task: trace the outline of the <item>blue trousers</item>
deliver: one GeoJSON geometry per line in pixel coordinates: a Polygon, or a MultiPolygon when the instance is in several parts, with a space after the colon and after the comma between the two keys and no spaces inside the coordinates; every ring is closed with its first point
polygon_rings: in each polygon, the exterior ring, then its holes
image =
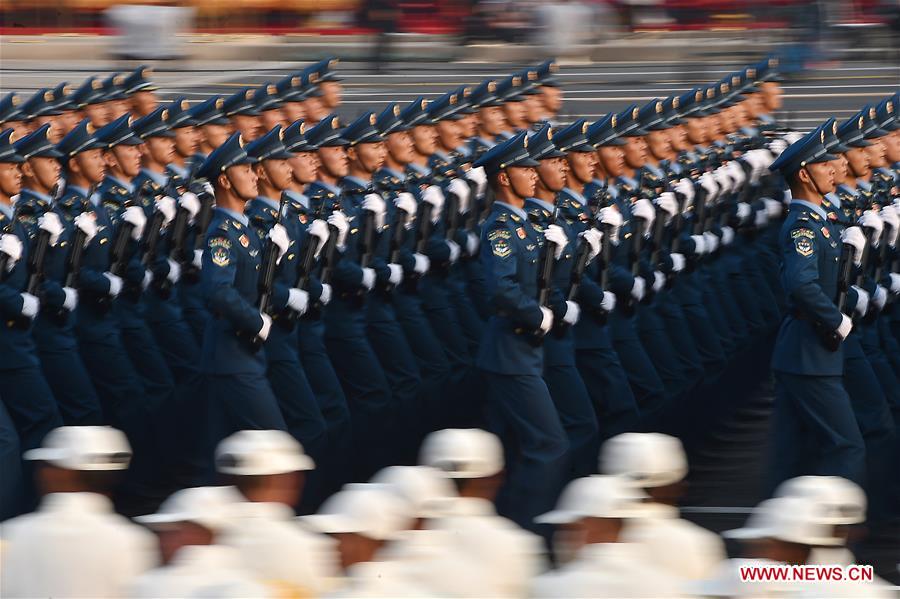
{"type": "Polygon", "coordinates": [[[278,401],[264,373],[246,372],[223,374],[206,374],[206,384],[211,413],[219,418],[217,435],[213,439],[213,447],[223,438],[239,430],[280,430],[287,431],[287,426],[279,406],[278,401]]]}
{"type": "Polygon", "coordinates": [[[498,504],[499,511],[526,529],[535,530],[534,518],[552,508],[563,480],[569,443],[546,384],[539,375],[508,375],[482,371],[487,400],[505,427],[507,435],[514,447],[505,449],[512,458],[507,464],[507,479],[498,504]]]}
{"type": "Polygon", "coordinates": [[[53,350],[43,351],[39,349],[38,354],[44,376],[56,399],[63,422],[67,425],[75,426],[98,425],[103,424],[104,418],[100,400],[96,392],[80,355],[76,350],[53,350]]]}
{"type": "Polygon", "coordinates": [[[805,474],[840,476],[862,484],[866,468],[865,444],[849,397],[839,376],[811,376],[776,372],[776,392],[773,431],[774,464],[773,469],[776,484],[786,479],[805,474]]]}
{"type": "Polygon", "coordinates": [[[26,483],[22,472],[21,453],[19,438],[12,420],[3,403],[0,401],[0,480],[5,481],[0,487],[0,522],[4,521],[19,514],[24,508],[23,503],[23,493],[26,483]]]}
{"type": "Polygon", "coordinates": [[[639,430],[640,412],[625,371],[615,351],[608,348],[576,349],[576,363],[596,411],[599,427],[600,440],[605,440],[621,433],[639,430]]]}
{"type": "Polygon", "coordinates": [[[307,379],[306,374],[298,360],[270,360],[267,365],[267,377],[277,400],[288,430],[303,446],[306,452],[318,461],[325,451],[327,440],[327,428],[314,393],[307,379]]]}
{"type": "Polygon", "coordinates": [[[600,445],[599,428],[596,415],[587,388],[578,371],[574,365],[545,366],[544,379],[550,392],[551,397],[557,409],[558,416],[569,442],[569,470],[566,476],[568,480],[589,475],[596,471],[600,445]]]}
{"type": "Polygon", "coordinates": [[[613,334],[613,345],[625,372],[643,418],[652,418],[663,409],[666,402],[666,390],[662,380],[644,346],[637,335],[635,319],[616,312],[610,316],[610,327],[613,334]]]}
{"type": "Polygon", "coordinates": [[[58,408],[51,390],[39,368],[35,366],[8,370],[0,370],[0,398],[13,422],[19,438],[20,447],[23,452],[40,446],[47,433],[63,424],[58,408]]]}

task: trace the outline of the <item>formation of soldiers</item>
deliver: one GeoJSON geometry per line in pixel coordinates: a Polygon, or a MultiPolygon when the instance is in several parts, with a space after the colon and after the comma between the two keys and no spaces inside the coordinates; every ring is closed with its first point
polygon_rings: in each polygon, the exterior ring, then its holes
{"type": "MultiPolygon", "coordinates": [[[[539,519],[572,493],[569,520],[547,519],[586,539],[612,534],[573,526],[582,519],[629,519],[630,508],[647,503],[637,466],[597,478],[600,444],[641,431],[673,432],[690,447],[728,398],[744,395],[773,369],[777,380],[772,486],[800,474],[831,475],[863,486],[871,499],[870,518],[887,519],[896,511],[900,385],[897,173],[900,163],[899,94],[875,102],[840,124],[832,119],[807,134],[783,129],[772,116],[782,106],[777,59],[766,59],[713,83],[587,122],[555,125],[563,97],[554,61],[442,95],[363,114],[347,125],[334,113],[342,98],[336,60],[324,60],[278,81],[191,105],[181,97],[161,104],[148,69],[42,90],[22,101],[13,91],[0,100],[0,292],[5,318],[0,333],[0,456],[3,481],[0,518],[31,510],[39,494],[101,490],[106,476],[53,476],[54,469],[95,474],[130,466],[113,496],[121,514],[146,516],[173,490],[188,486],[160,507],[157,522],[196,522],[240,501],[203,486],[226,474],[245,498],[294,507],[343,542],[347,521],[367,521],[377,543],[345,549],[372,556],[409,525],[376,489],[359,485],[392,464],[423,476],[418,459],[458,484],[455,492],[435,491],[440,482],[408,482],[440,495],[485,498],[520,528],[550,535],[539,519]],[[297,478],[280,476],[309,470],[301,499],[297,478]],[[425,450],[449,436],[435,458],[425,450]]],[[[486,578],[451,573],[443,584],[487,584],[499,558],[490,544],[462,560],[486,578]]],[[[479,503],[456,513],[424,510],[415,519],[498,516],[479,503]]],[[[519,586],[496,595],[522,596],[539,567],[510,566],[519,586]]],[[[420,594],[465,594],[430,580],[405,580],[420,594]]],[[[826,527],[818,496],[796,512],[826,527]]],[[[539,596],[552,596],[558,572],[534,588],[539,596]]],[[[557,563],[590,557],[555,551],[557,563]]],[[[403,559],[444,559],[440,552],[403,559]]],[[[518,553],[533,553],[520,536],[518,553]]]]}

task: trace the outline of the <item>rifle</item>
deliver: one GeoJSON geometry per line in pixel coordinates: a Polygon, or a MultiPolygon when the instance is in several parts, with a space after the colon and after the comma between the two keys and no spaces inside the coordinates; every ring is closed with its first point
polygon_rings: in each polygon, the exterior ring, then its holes
{"type": "MultiPolygon", "coordinates": [[[[334,266],[337,243],[338,231],[336,227],[329,225],[329,238],[323,250],[324,257],[321,263],[320,273],[319,278],[322,283],[327,284],[330,282],[331,274],[334,266]]],[[[337,201],[330,206],[332,211],[340,210],[340,203],[337,201]]]]}
{"type": "MultiPolygon", "coordinates": [[[[600,208],[609,206],[611,202],[606,181],[596,194],[589,199],[588,208],[593,212],[589,227],[599,227],[603,233],[600,252],[602,261],[601,280],[601,286],[606,290],[606,280],[608,276],[608,265],[610,260],[611,250],[608,225],[598,224],[597,220],[600,208]]],[[[590,253],[590,246],[583,238],[579,245],[576,255],[567,296],[568,301],[575,301],[587,266],[590,253]]],[[[605,322],[607,314],[604,310],[603,312],[594,314],[601,322],[605,322]]]]}
{"type": "MultiPolygon", "coordinates": [[[[70,243],[71,245],[66,262],[63,286],[76,289],[81,267],[87,235],[82,229],[76,226],[70,243]]],[[[65,307],[60,307],[58,311],[53,316],[53,320],[61,326],[65,324],[68,318],[69,312],[65,307]]],[[[84,201],[88,202],[94,191],[95,186],[91,186],[88,191],[88,194],[84,201]]]]}
{"type": "MultiPolygon", "coordinates": [[[[115,275],[121,277],[130,258],[130,255],[126,255],[127,251],[134,227],[134,225],[123,221],[120,224],[110,250],[110,272],[115,275]]],[[[140,205],[139,199],[150,186],[152,182],[148,179],[134,190],[131,196],[123,205],[127,208],[136,205],[140,205]]]]}
{"type": "Polygon", "coordinates": [[[459,197],[454,193],[446,193],[446,199],[444,207],[444,216],[446,224],[444,238],[449,241],[453,241],[455,237],[459,224],[459,197]]]}
{"type": "MultiPolygon", "coordinates": [[[[537,296],[538,305],[544,308],[548,308],[550,303],[550,296],[552,289],[555,260],[555,248],[550,246],[555,245],[545,238],[541,264],[538,274],[537,287],[538,287],[537,296]]],[[[545,229],[558,221],[560,210],[560,197],[558,194],[553,213],[547,223],[545,229]]],[[[533,345],[540,345],[543,339],[544,333],[540,329],[531,332],[530,341],[533,345]]]]}
{"type": "MultiPolygon", "coordinates": [[[[869,270],[871,255],[871,248],[873,240],[873,236],[874,230],[870,227],[862,227],[863,232],[867,242],[863,249],[860,266],[858,270],[855,284],[861,288],[864,284],[866,275],[869,270]]],[[[860,320],[859,315],[855,312],[852,317],[855,326],[860,320]]]]}
{"type": "MultiPolygon", "coordinates": [[[[840,313],[844,314],[846,307],[846,299],[850,284],[850,280],[852,272],[852,261],[853,247],[849,244],[843,242],[839,268],[837,295],[835,302],[840,313]]],[[[827,350],[833,352],[837,351],[840,346],[842,341],[840,336],[833,330],[828,330],[820,324],[816,327],[818,330],[823,344],[827,350]]]]}
{"type": "Polygon", "coordinates": [[[182,274],[182,279],[189,283],[194,284],[198,282],[200,273],[199,268],[193,264],[193,254],[198,250],[202,250],[205,243],[205,233],[212,219],[213,207],[215,199],[213,195],[199,187],[194,193],[195,193],[200,201],[200,210],[196,216],[194,225],[195,235],[192,253],[189,260],[185,262],[185,267],[182,274]]]}
{"type": "Polygon", "coordinates": [[[364,268],[368,267],[372,259],[374,251],[374,244],[376,224],[375,221],[375,213],[369,210],[365,210],[361,239],[360,240],[360,256],[359,263],[360,267],[364,268]]]}

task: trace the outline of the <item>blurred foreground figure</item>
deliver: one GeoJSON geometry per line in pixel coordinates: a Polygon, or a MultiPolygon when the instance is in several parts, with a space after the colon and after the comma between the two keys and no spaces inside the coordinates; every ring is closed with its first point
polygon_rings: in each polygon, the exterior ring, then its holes
{"type": "Polygon", "coordinates": [[[295,520],[294,507],[299,503],[305,479],[304,473],[315,467],[312,459],[306,455],[300,444],[286,432],[273,430],[247,430],[235,433],[221,442],[216,452],[216,468],[241,494],[241,500],[232,507],[232,516],[219,538],[219,543],[237,550],[244,566],[281,597],[319,596],[334,586],[337,576],[337,557],[333,541],[325,537],[305,530],[295,520]]]}
{"type": "Polygon", "coordinates": [[[563,491],[556,509],[538,517],[537,522],[558,525],[555,541],[561,552],[572,556],[571,561],[561,568],[536,578],[532,591],[532,597],[682,597],[679,581],[662,570],[649,564],[642,544],[626,542],[627,531],[636,520],[644,516],[644,494],[629,484],[625,478],[614,476],[592,476],[574,480],[563,491]]]}
{"type": "Polygon", "coordinates": [[[123,433],[109,426],[60,427],[47,434],[42,447],[24,453],[25,459],[38,462],[37,483],[43,498],[37,511],[5,522],[0,527],[3,548],[0,560],[0,597],[42,597],[119,598],[125,595],[126,585],[136,576],[153,567],[156,562],[155,542],[151,533],[115,513],[108,496],[119,473],[127,469],[131,456],[131,450],[123,433]]]}
{"type": "Polygon", "coordinates": [[[687,459],[680,441],[673,437],[658,433],[624,433],[609,440],[602,449],[599,469],[605,474],[620,475],[650,497],[643,505],[644,513],[642,517],[631,522],[624,535],[624,540],[641,545],[651,564],[666,571],[669,575],[687,579],[701,579],[710,576],[726,556],[724,546],[718,535],[686,520],[680,518],[677,503],[683,491],[683,480],[688,471],[687,459]]]}
{"type": "Polygon", "coordinates": [[[177,491],[164,502],[157,513],[135,518],[157,531],[163,560],[166,565],[146,573],[136,580],[130,596],[143,598],[176,597],[269,597],[267,589],[254,581],[253,576],[245,569],[239,553],[231,548],[215,544],[217,536],[229,520],[232,507],[240,498],[231,487],[196,487],[177,491]]]}

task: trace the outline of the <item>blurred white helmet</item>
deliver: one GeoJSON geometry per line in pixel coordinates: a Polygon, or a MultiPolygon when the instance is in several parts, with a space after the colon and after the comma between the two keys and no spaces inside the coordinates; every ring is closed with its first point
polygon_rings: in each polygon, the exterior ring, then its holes
{"type": "Polygon", "coordinates": [[[135,517],[136,521],[152,527],[157,527],[180,522],[192,522],[200,525],[214,532],[218,532],[226,526],[231,519],[233,506],[245,499],[232,487],[224,486],[215,487],[196,487],[183,489],[174,493],[162,503],[157,513],[135,517]]]}
{"type": "Polygon", "coordinates": [[[686,476],[688,471],[687,459],[682,444],[677,438],[659,433],[637,433],[631,432],[618,435],[608,440],[601,449],[599,469],[602,473],[621,476],[632,481],[637,486],[643,488],[664,486],[678,482],[686,476]]]}
{"type": "Polygon", "coordinates": [[[278,430],[243,430],[235,433],[221,441],[216,451],[216,468],[219,473],[235,475],[269,475],[308,470],[315,468],[313,460],[305,454],[302,446],[288,433],[278,430]]]}
{"type": "Polygon", "coordinates": [[[834,537],[832,533],[832,526],[828,521],[826,512],[811,499],[804,497],[778,497],[762,501],[753,511],[743,528],[722,532],[723,537],[744,540],[770,538],[812,546],[834,546],[842,544],[841,540],[834,537]]]}
{"type": "Polygon", "coordinates": [[[24,460],[45,461],[61,468],[84,471],[111,471],[127,469],[132,455],[130,446],[123,432],[108,426],[63,426],[50,431],[43,440],[42,447],[29,450],[23,454],[24,460]]]}
{"type": "Polygon", "coordinates": [[[844,525],[862,523],[866,518],[867,500],[864,491],[855,483],[844,478],[833,476],[801,476],[784,482],[776,490],[774,496],[779,497],[801,497],[809,499],[821,506],[825,513],[826,520],[833,525],[844,525]]]}
{"type": "Polygon", "coordinates": [[[444,474],[428,466],[391,466],[378,471],[371,480],[372,483],[385,485],[398,494],[410,505],[416,518],[433,518],[444,514],[448,504],[457,494],[453,485],[444,474]]]}
{"type": "Polygon", "coordinates": [[[442,471],[448,478],[485,478],[499,473],[504,468],[503,446],[495,435],[480,429],[445,429],[430,434],[425,440],[420,452],[420,463],[442,471]]]}
{"type": "Polygon", "coordinates": [[[644,516],[648,513],[642,503],[648,496],[620,476],[596,475],[573,480],[565,488],[559,498],[556,509],[535,518],[535,522],[545,524],[562,524],[575,522],[584,518],[635,518],[644,516]]]}
{"type": "Polygon", "coordinates": [[[395,492],[386,485],[353,483],[344,486],[342,490],[327,499],[316,514],[301,517],[300,521],[316,531],[328,534],[352,533],[378,540],[390,540],[398,538],[403,531],[407,529],[412,520],[410,506],[395,492]]]}

